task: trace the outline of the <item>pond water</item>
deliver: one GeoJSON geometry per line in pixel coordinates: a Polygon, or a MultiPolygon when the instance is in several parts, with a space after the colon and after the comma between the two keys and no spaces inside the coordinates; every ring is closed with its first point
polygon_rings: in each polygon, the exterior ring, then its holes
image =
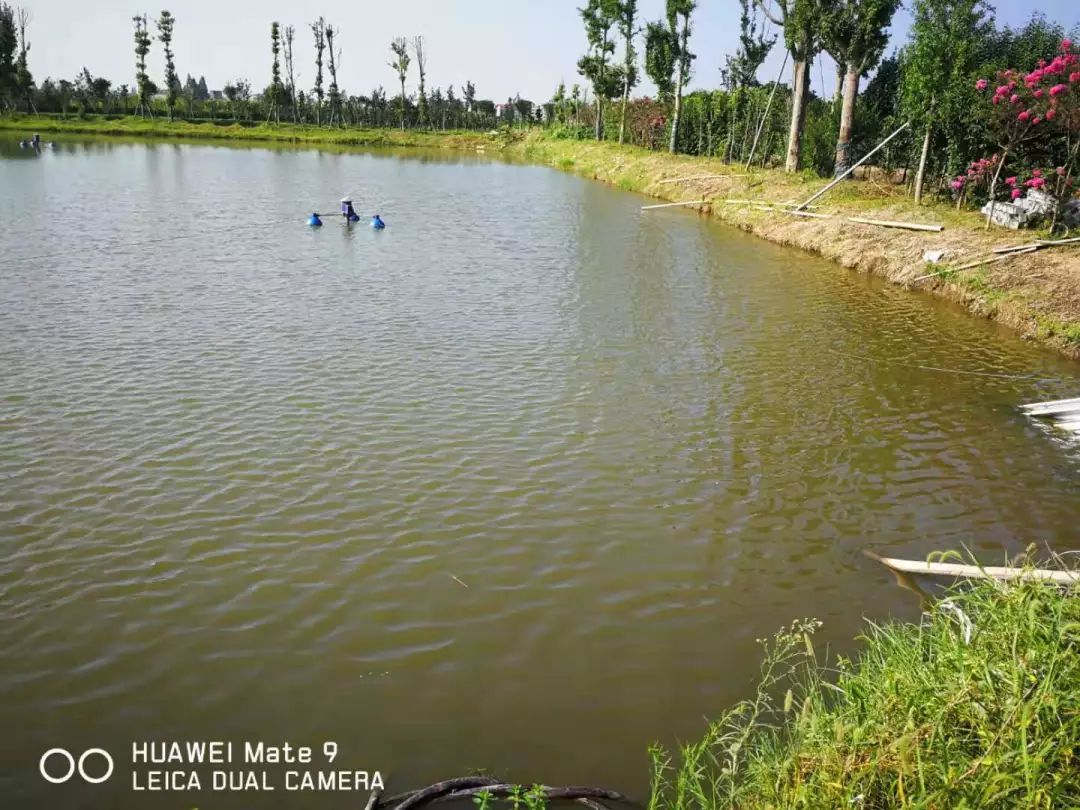
{"type": "MultiPolygon", "coordinates": [[[[398,790],[483,767],[515,781],[601,784],[642,795],[648,780],[646,745],[692,737],[727,704],[749,694],[759,657],[755,640],[804,615],[823,619],[822,641],[846,651],[866,618],[917,617],[918,604],[860,551],[915,556],[964,545],[993,562],[1037,542],[1062,550],[1078,546],[1080,453],[1016,413],[1017,403],[1078,393],[1080,367],[955,309],[677,210],[640,213],[643,198],[552,170],[454,154],[325,152],[199,145],[64,141],[38,155],[0,141],[0,736],[0,790],[6,807],[146,807],[147,794],[132,792],[130,754],[133,741],[219,740],[339,744],[335,768],[381,770],[398,790]],[[102,786],[45,783],[37,759],[50,747],[111,750],[118,773],[102,786]],[[330,217],[320,230],[304,225],[312,209],[332,210],[347,191],[365,217],[378,211],[390,226],[382,233],[330,217]],[[1053,382],[951,373],[921,367],[1054,378],[1053,382]]],[[[305,801],[282,791],[262,796],[233,793],[155,796],[160,807],[358,807],[364,797],[318,793],[305,801]]]]}

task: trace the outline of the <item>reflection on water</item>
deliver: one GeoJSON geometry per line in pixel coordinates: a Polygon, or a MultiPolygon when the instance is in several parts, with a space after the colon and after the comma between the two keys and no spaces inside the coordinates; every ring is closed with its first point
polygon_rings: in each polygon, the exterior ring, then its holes
{"type": "MultiPolygon", "coordinates": [[[[222,739],[339,743],[342,768],[381,768],[403,785],[486,767],[515,779],[645,788],[645,745],[698,733],[704,717],[746,694],[758,660],[754,640],[796,617],[819,616],[833,645],[846,646],[865,616],[914,615],[918,605],[860,553],[864,547],[906,556],[965,545],[993,560],[1035,541],[1070,548],[1079,514],[1077,450],[1054,442],[1015,412],[1017,402],[1077,392],[1080,368],[952,309],[674,210],[640,215],[641,199],[550,170],[464,157],[67,142],[31,161],[5,140],[0,161],[0,440],[0,727],[0,790],[21,806],[81,807],[86,795],[42,783],[36,758],[51,745],[126,751],[133,740],[222,739]],[[347,192],[363,217],[378,210],[390,226],[382,234],[332,218],[316,231],[303,225],[311,210],[332,210],[347,192]],[[1061,385],[931,372],[912,365],[1059,377],[1061,385]]],[[[95,793],[116,808],[142,807],[126,776],[95,793]]],[[[355,806],[348,794],[318,797],[319,807],[355,806]]],[[[214,796],[214,807],[251,806],[239,796],[214,796]]],[[[259,806],[292,806],[280,793],[259,806]]]]}

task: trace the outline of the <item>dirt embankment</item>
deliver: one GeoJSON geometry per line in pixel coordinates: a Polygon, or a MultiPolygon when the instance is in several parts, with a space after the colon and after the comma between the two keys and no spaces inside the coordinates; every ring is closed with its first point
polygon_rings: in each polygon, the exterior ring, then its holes
{"type": "Polygon", "coordinates": [[[560,140],[533,134],[506,147],[532,160],[666,200],[709,200],[697,209],[770,241],[811,251],[851,269],[876,274],[893,282],[961,302],[976,315],[996,319],[1031,339],[1045,343],[1070,356],[1080,358],[1080,244],[1041,250],[962,270],[957,269],[980,259],[994,257],[993,250],[1004,246],[1026,244],[1049,235],[1034,231],[984,230],[984,219],[975,211],[957,211],[951,206],[933,202],[917,208],[901,186],[870,180],[846,181],[817,201],[812,213],[834,215],[830,218],[804,218],[756,207],[750,203],[724,203],[733,199],[768,204],[802,202],[827,183],[809,174],[790,175],[774,170],[747,170],[717,160],[668,155],[612,145],[560,140]],[[911,231],[849,222],[848,216],[945,226],[942,232],[911,231]],[[924,260],[926,251],[944,251],[937,264],[924,260]]]}

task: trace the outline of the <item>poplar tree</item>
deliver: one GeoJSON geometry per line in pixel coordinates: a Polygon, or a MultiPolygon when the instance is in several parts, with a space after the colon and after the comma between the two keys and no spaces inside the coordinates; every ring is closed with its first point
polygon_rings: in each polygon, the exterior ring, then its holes
{"type": "Polygon", "coordinates": [[[674,94],[674,79],[676,42],[669,27],[662,22],[651,22],[646,25],[645,36],[645,69],[647,74],[657,88],[657,96],[663,103],[670,103],[674,94]]]}
{"type": "Polygon", "coordinates": [[[391,42],[390,47],[394,56],[393,60],[388,63],[397,73],[400,85],[399,111],[400,115],[400,129],[404,132],[405,126],[406,102],[405,84],[407,73],[411,60],[409,53],[407,40],[403,37],[396,37],[391,42]]]}
{"type": "Polygon", "coordinates": [[[590,51],[578,61],[578,70],[581,75],[590,80],[594,88],[596,113],[595,118],[595,139],[599,141],[603,139],[603,99],[611,96],[610,75],[608,60],[615,50],[615,44],[611,34],[619,16],[619,0],[588,0],[586,6],[579,11],[585,26],[590,51]]]}
{"type": "Polygon", "coordinates": [[[676,150],[677,132],[681,115],[683,89],[689,79],[691,62],[696,56],[688,50],[688,42],[691,31],[690,17],[696,6],[696,0],[667,0],[667,13],[675,47],[676,73],[674,107],[669,144],[669,152],[674,154],[676,150]],[[681,16],[681,28],[677,27],[681,16]]]}
{"type": "Polygon", "coordinates": [[[325,29],[326,40],[329,57],[330,82],[329,89],[330,118],[329,122],[332,126],[336,120],[340,125],[344,123],[341,117],[341,101],[337,77],[337,69],[340,58],[340,47],[335,54],[334,45],[334,38],[339,32],[331,26],[327,25],[325,29]]]}
{"type": "Polygon", "coordinates": [[[785,42],[793,62],[792,108],[789,132],[785,170],[790,173],[798,171],[801,167],[803,139],[810,91],[809,68],[814,57],[821,49],[819,29],[822,15],[831,5],[830,0],[776,0],[779,10],[778,15],[774,15],[764,0],[755,0],[767,18],[783,29],[785,42]]]}
{"type": "Polygon", "coordinates": [[[149,115],[152,119],[153,115],[150,105],[150,99],[156,89],[146,71],[146,57],[150,50],[152,40],[148,31],[148,22],[145,14],[132,17],[135,27],[134,34],[136,61],[136,86],[139,101],[136,112],[144,116],[149,115]]]}
{"type": "Polygon", "coordinates": [[[276,123],[280,123],[279,109],[283,93],[283,89],[281,80],[279,56],[280,50],[280,29],[278,21],[272,21],[271,27],[272,73],[272,78],[269,90],[269,106],[267,121],[272,117],[276,123]]]}
{"type": "Polygon", "coordinates": [[[423,128],[428,122],[428,101],[425,88],[426,72],[426,55],[422,36],[416,36],[413,40],[413,45],[419,76],[418,101],[418,125],[423,128]]]}
{"type": "Polygon", "coordinates": [[[14,95],[16,84],[16,79],[15,55],[18,43],[14,8],[6,3],[0,3],[0,110],[4,107],[8,98],[14,95]]]}
{"type": "Polygon", "coordinates": [[[887,30],[901,0],[838,0],[837,5],[822,18],[822,38],[827,50],[844,69],[843,88],[839,132],[836,150],[835,173],[837,177],[848,170],[851,160],[851,139],[860,78],[879,63],[888,40],[887,30]]]}
{"type": "Polygon", "coordinates": [[[286,67],[287,81],[287,85],[285,89],[285,94],[289,103],[292,113],[293,122],[297,123],[297,100],[295,86],[293,55],[293,42],[295,34],[294,26],[290,25],[285,27],[284,32],[284,54],[286,67]]]}
{"type": "Polygon", "coordinates": [[[316,125],[321,127],[321,112],[324,100],[323,79],[323,53],[326,47],[324,18],[320,17],[316,22],[310,24],[314,37],[316,53],[316,73],[313,94],[316,99],[316,125]]]}
{"type": "MultiPolygon", "coordinates": [[[[618,5],[618,15],[617,24],[624,43],[623,88],[619,130],[619,144],[623,144],[625,139],[626,118],[631,87],[637,84],[636,53],[633,42],[636,33],[635,29],[637,10],[637,0],[621,0],[618,5]]],[[[560,92],[565,93],[564,85],[560,84],[560,92]]]]}
{"type": "Polygon", "coordinates": [[[162,42],[165,58],[165,75],[166,97],[168,109],[169,121],[173,120],[174,110],[178,97],[178,91],[179,83],[175,68],[174,55],[171,46],[175,19],[168,10],[163,10],[156,23],[158,31],[158,39],[162,42]]]}

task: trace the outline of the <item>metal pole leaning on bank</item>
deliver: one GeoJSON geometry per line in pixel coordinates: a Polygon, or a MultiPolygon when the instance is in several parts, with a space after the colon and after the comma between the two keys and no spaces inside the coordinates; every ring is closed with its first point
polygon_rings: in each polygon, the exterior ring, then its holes
{"type": "Polygon", "coordinates": [[[767,102],[766,107],[756,131],[748,159],[744,168],[749,169],[755,153],[759,138],[770,110],[772,102],[781,79],[782,79],[789,55],[789,52],[785,49],[784,59],[777,77],[767,102]]]}
{"type": "Polygon", "coordinates": [[[845,179],[857,168],[865,162],[882,148],[896,136],[910,126],[910,122],[906,122],[880,143],[872,150],[842,174],[835,179],[800,205],[796,206],[794,210],[801,210],[807,207],[811,203],[823,195],[836,185],[845,179]]]}

